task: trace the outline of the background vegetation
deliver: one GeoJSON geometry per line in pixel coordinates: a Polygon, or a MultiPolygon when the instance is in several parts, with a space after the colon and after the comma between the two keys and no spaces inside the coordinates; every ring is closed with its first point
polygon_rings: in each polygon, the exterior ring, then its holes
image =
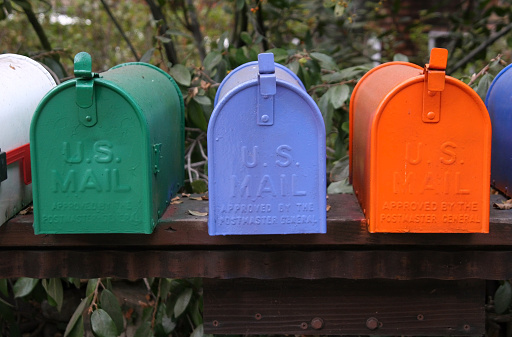
{"type": "MultiPolygon", "coordinates": [[[[88,51],[93,57],[93,71],[100,72],[120,63],[135,61],[150,62],[170,73],[180,85],[186,104],[186,172],[188,192],[204,193],[207,189],[206,129],[212,112],[216,88],[229,71],[246,62],[256,60],[259,52],[274,52],[276,62],[284,64],[300,77],[309,93],[319,105],[327,130],[329,193],[350,191],[345,181],[348,132],[348,106],[351,93],[358,79],[368,70],[379,63],[395,60],[407,60],[420,65],[428,62],[429,42],[449,49],[448,73],[470,84],[483,97],[496,73],[511,61],[512,30],[512,10],[509,1],[498,0],[418,1],[389,0],[385,1],[339,0],[310,1],[288,0],[120,0],[0,0],[0,52],[24,54],[48,65],[62,82],[72,77],[73,56],[80,51],[88,51]]],[[[202,301],[200,280],[143,279],[131,282],[107,279],[81,280],[68,278],[43,280],[22,278],[15,280],[0,279],[0,334],[8,336],[82,336],[93,332],[97,336],[202,336],[202,301]],[[134,303],[124,300],[120,289],[138,289],[128,298],[138,298],[134,303]]],[[[509,313],[512,290],[508,281],[503,283],[496,295],[500,315],[509,313]]]]}

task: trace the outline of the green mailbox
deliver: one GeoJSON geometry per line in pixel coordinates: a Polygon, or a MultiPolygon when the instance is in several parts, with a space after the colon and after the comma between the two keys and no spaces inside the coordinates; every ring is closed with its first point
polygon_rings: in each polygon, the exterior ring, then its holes
{"type": "Polygon", "coordinates": [[[63,83],[52,90],[41,101],[33,117],[30,134],[33,183],[34,215],[34,229],[36,234],[85,233],[151,233],[159,216],[163,214],[173,195],[183,186],[184,164],[184,104],[180,89],[168,74],[156,67],[145,63],[125,63],[99,74],[91,72],[91,56],[83,51],[75,56],[75,79],[63,83]]]}

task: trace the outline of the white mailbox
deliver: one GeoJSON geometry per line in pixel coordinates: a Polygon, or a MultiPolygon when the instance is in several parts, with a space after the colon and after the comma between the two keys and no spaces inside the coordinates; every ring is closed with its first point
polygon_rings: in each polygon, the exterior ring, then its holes
{"type": "Polygon", "coordinates": [[[45,94],[57,84],[49,72],[39,63],[27,57],[13,54],[0,54],[0,61],[0,202],[0,225],[15,215],[32,201],[32,192],[30,164],[29,133],[32,116],[38,104],[45,94]]]}

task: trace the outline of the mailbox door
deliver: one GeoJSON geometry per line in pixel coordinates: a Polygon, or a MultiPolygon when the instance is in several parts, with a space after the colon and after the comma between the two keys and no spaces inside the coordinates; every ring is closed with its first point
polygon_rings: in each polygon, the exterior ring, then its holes
{"type": "Polygon", "coordinates": [[[94,84],[94,96],[97,122],[92,126],[86,126],[81,121],[75,104],[77,96],[75,80],[65,83],[57,88],[41,102],[31,126],[32,167],[34,179],[34,228],[36,234],[45,233],[152,233],[151,214],[151,199],[149,182],[152,172],[149,167],[151,160],[149,137],[146,127],[146,123],[136,104],[117,87],[106,81],[96,80],[94,84]]]}
{"type": "Polygon", "coordinates": [[[485,102],[491,119],[493,131],[491,162],[491,181],[493,186],[500,191],[508,196],[512,196],[512,131],[512,69],[511,64],[500,72],[496,77],[490,87],[485,102]]]}
{"type": "Polygon", "coordinates": [[[370,232],[428,232],[445,233],[488,232],[489,202],[489,185],[491,130],[489,116],[479,96],[470,88],[461,82],[450,77],[446,77],[445,87],[441,94],[438,122],[426,122],[422,119],[423,103],[424,77],[420,76],[409,80],[394,89],[381,104],[372,126],[371,143],[372,154],[371,163],[371,210],[369,218],[370,232]]]}
{"type": "Polygon", "coordinates": [[[42,65],[31,59],[20,55],[10,54],[2,54],[0,58],[0,101],[0,152],[4,153],[6,161],[10,163],[2,168],[6,176],[5,180],[0,179],[0,224],[2,224],[17,213],[32,201],[32,184],[27,184],[30,180],[30,172],[25,172],[25,169],[30,169],[30,158],[29,151],[24,149],[28,146],[30,123],[34,112],[38,104],[45,94],[57,85],[50,74],[42,65]],[[24,151],[13,153],[16,149],[24,151]],[[18,160],[11,163],[13,157],[18,160]],[[25,174],[29,179],[24,179],[25,174]]]}
{"type": "Polygon", "coordinates": [[[216,107],[209,124],[208,135],[210,204],[209,209],[209,235],[247,234],[325,233],[326,228],[325,217],[326,205],[325,192],[326,188],[325,173],[325,129],[321,115],[313,100],[296,86],[277,80],[277,92],[274,98],[274,108],[273,125],[258,125],[258,81],[249,81],[238,87],[222,98],[216,107]]]}

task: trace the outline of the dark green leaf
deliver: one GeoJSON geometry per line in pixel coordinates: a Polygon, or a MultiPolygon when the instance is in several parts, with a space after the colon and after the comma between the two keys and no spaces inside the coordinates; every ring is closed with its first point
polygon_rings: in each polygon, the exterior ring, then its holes
{"type": "Polygon", "coordinates": [[[8,292],[8,284],[7,279],[3,278],[5,279],[0,279],[0,293],[7,297],[9,295],[8,292]]]}
{"type": "Polygon", "coordinates": [[[190,86],[191,82],[191,76],[190,72],[188,68],[180,64],[175,64],[171,69],[170,67],[169,72],[175,81],[182,85],[187,87],[190,86]]]}
{"type": "Polygon", "coordinates": [[[84,298],[76,309],[68,323],[65,331],[64,336],[65,337],[69,336],[72,331],[75,327],[76,324],[79,324],[80,319],[85,309],[85,308],[89,306],[92,300],[92,296],[87,296],[89,297],[84,298]]]}
{"type": "Polygon", "coordinates": [[[119,332],[123,331],[124,325],[123,316],[120,304],[115,295],[109,290],[106,289],[102,291],[100,298],[100,303],[101,307],[105,310],[115,323],[116,327],[119,332]]]}
{"type": "Polygon", "coordinates": [[[161,279],[160,290],[160,294],[161,298],[165,301],[167,298],[169,294],[171,285],[172,279],[164,278],[161,279]]]}
{"type": "Polygon", "coordinates": [[[216,51],[211,51],[213,52],[208,53],[204,59],[203,64],[206,70],[211,71],[219,64],[222,59],[222,55],[220,52],[216,51]]]}
{"type": "Polygon", "coordinates": [[[31,293],[39,281],[38,279],[29,278],[21,277],[16,282],[13,287],[14,297],[23,297],[31,293]]]}
{"type": "Polygon", "coordinates": [[[82,314],[78,319],[75,324],[71,330],[67,335],[67,337],[81,337],[85,336],[83,318],[82,314]]]}
{"type": "Polygon", "coordinates": [[[155,49],[156,48],[150,48],[149,50],[145,52],[143,56],[141,57],[140,62],[142,62],[149,63],[154,53],[155,49]]]}
{"type": "Polygon", "coordinates": [[[240,37],[245,44],[250,45],[254,42],[253,41],[252,38],[250,34],[244,31],[242,33],[241,31],[240,37]]]}
{"type": "Polygon", "coordinates": [[[482,76],[482,77],[479,82],[477,87],[475,90],[480,97],[484,101],[490,86],[493,80],[493,76],[488,73],[487,73],[482,76]]]}
{"type": "Polygon", "coordinates": [[[334,110],[332,105],[327,94],[324,94],[320,99],[318,105],[323,117],[325,125],[326,131],[328,133],[330,133],[332,128],[332,124],[333,112],[334,110]]]}
{"type": "Polygon", "coordinates": [[[196,101],[196,102],[202,105],[209,106],[212,104],[211,99],[209,97],[201,95],[197,95],[192,98],[196,101]]]}
{"type": "Polygon", "coordinates": [[[193,291],[192,288],[186,288],[183,293],[180,294],[174,307],[174,317],[179,317],[187,308],[190,302],[192,295],[193,291]]]}
{"type": "Polygon", "coordinates": [[[300,67],[300,65],[298,61],[296,60],[288,64],[287,65],[287,66],[293,73],[297,75],[299,71],[300,67]]]}
{"type": "Polygon", "coordinates": [[[328,90],[325,95],[328,97],[331,103],[335,109],[341,108],[345,103],[349,97],[350,89],[347,84],[342,84],[344,85],[337,85],[330,88],[328,90]]]}
{"type": "Polygon", "coordinates": [[[512,300],[512,287],[510,283],[511,282],[506,281],[498,287],[494,296],[495,308],[496,313],[501,314],[506,312],[510,305],[512,300]]]}
{"type": "Polygon", "coordinates": [[[325,54],[316,52],[312,52],[310,55],[312,58],[320,62],[321,67],[329,70],[333,70],[337,69],[337,66],[332,57],[329,56],[325,54]]]}
{"type": "Polygon", "coordinates": [[[208,124],[206,119],[204,115],[202,107],[196,101],[192,100],[188,103],[187,116],[188,118],[191,123],[190,127],[195,127],[199,128],[204,131],[207,131],[207,128],[208,124]]]}
{"type": "Polygon", "coordinates": [[[242,10],[245,4],[245,0],[236,0],[236,10],[238,11],[242,10]]]}
{"type": "Polygon", "coordinates": [[[269,53],[273,53],[274,55],[274,62],[279,63],[285,63],[288,58],[288,53],[285,49],[279,48],[274,48],[267,51],[269,53]]]}
{"type": "Polygon", "coordinates": [[[97,309],[92,313],[91,318],[91,326],[92,330],[97,337],[118,337],[119,333],[114,322],[105,310],[101,309],[97,309]]]}
{"type": "Polygon", "coordinates": [[[152,337],[153,335],[151,329],[151,324],[149,321],[145,321],[138,327],[134,335],[134,337],[152,337]]]}
{"type": "Polygon", "coordinates": [[[48,295],[49,299],[53,300],[54,303],[57,308],[57,309],[60,313],[62,307],[63,301],[63,289],[61,280],[57,278],[53,278],[49,280],[49,281],[45,279],[41,282],[48,295]]]}
{"type": "Polygon", "coordinates": [[[86,290],[86,295],[87,297],[93,294],[96,288],[98,281],[98,279],[90,279],[88,282],[86,290]]]}

